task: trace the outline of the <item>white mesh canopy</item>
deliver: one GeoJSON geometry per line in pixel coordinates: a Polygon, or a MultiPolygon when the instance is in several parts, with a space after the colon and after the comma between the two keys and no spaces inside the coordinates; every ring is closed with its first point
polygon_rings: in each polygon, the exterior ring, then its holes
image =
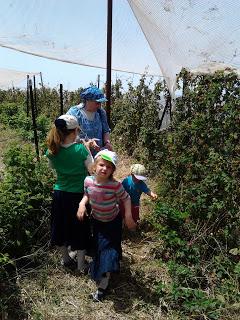
{"type": "MultiPolygon", "coordinates": [[[[112,52],[112,67],[116,70],[140,73],[147,72],[154,75],[164,75],[168,84],[170,91],[174,92],[175,78],[183,66],[191,70],[203,65],[223,63],[228,66],[239,68],[240,58],[239,53],[240,1],[218,0],[113,0],[113,29],[112,52]]],[[[107,0],[50,0],[46,2],[46,0],[5,0],[1,2],[0,19],[0,46],[9,48],[49,58],[78,64],[106,68],[106,38],[107,0]]]]}
{"type": "Polygon", "coordinates": [[[152,49],[161,69],[162,73],[166,76],[169,87],[172,92],[175,82],[175,75],[184,67],[190,70],[195,69],[199,67],[207,69],[209,64],[213,69],[213,63],[217,66],[222,63],[228,66],[239,68],[240,64],[240,1],[220,0],[206,0],[202,1],[196,0],[128,0],[129,3],[152,49]]]}
{"type": "Polygon", "coordinates": [[[13,70],[0,68],[0,89],[7,89],[12,88],[17,86],[21,83],[25,81],[26,84],[27,82],[27,75],[29,75],[31,77],[35,75],[37,75],[40,73],[34,72],[30,73],[28,72],[13,70]]]}
{"type": "MultiPolygon", "coordinates": [[[[83,0],[49,0],[47,3],[46,0],[6,0],[1,3],[0,18],[0,46],[5,47],[40,56],[67,62],[88,66],[106,68],[107,24],[107,0],[91,0],[87,1],[83,0]]],[[[113,13],[112,66],[114,70],[143,73],[147,70],[149,74],[160,75],[160,69],[156,60],[126,0],[113,1],[113,13]],[[144,57],[143,60],[137,57],[144,57]]]]}

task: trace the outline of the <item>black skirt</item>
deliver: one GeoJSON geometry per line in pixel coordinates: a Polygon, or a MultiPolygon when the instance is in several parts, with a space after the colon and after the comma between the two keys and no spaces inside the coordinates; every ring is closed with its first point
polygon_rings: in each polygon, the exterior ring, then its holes
{"type": "Polygon", "coordinates": [[[83,193],[74,193],[56,190],[55,189],[53,196],[52,208],[51,217],[51,244],[59,246],[70,246],[72,250],[89,250],[90,244],[90,223],[89,219],[86,215],[83,221],[79,221],[76,216],[79,205],[79,203],[83,197],[83,193]]]}

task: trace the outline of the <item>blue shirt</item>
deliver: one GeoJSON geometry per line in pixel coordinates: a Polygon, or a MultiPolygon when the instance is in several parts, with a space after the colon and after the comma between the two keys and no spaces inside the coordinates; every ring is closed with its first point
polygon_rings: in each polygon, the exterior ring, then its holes
{"type": "Polygon", "coordinates": [[[140,202],[140,198],[142,193],[148,193],[150,190],[146,184],[146,183],[141,180],[137,183],[134,182],[131,175],[127,177],[122,181],[122,184],[124,188],[130,196],[132,204],[138,206],[139,206],[140,202]]]}
{"type": "Polygon", "coordinates": [[[110,132],[110,129],[108,124],[107,121],[106,111],[102,108],[98,110],[95,114],[94,119],[92,120],[87,119],[83,112],[80,110],[84,108],[84,104],[79,104],[81,105],[74,106],[69,109],[66,114],[74,115],[77,119],[81,130],[78,136],[82,139],[91,139],[96,138],[100,140],[95,142],[101,147],[104,147],[103,134],[110,132]],[[99,111],[102,115],[100,117],[99,111]]]}

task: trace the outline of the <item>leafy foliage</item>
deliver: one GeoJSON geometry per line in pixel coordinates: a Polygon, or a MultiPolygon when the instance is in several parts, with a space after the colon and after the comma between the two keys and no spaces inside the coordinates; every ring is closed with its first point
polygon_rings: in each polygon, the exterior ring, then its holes
{"type": "Polygon", "coordinates": [[[146,77],[143,76],[139,84],[135,87],[129,82],[127,93],[123,94],[121,90],[121,84],[117,82],[117,88],[114,87],[113,93],[112,120],[113,131],[111,136],[115,143],[117,149],[125,152],[129,155],[134,156],[139,161],[141,161],[146,164],[151,172],[159,169],[164,159],[165,155],[164,143],[165,135],[164,133],[160,134],[160,125],[159,114],[161,107],[159,103],[160,99],[160,95],[166,95],[166,88],[163,83],[158,82],[153,86],[151,82],[147,83],[146,77]],[[150,88],[151,85],[153,89],[150,88]]]}
{"type": "Polygon", "coordinates": [[[2,295],[1,298],[1,307],[2,313],[5,309],[14,319],[14,310],[20,313],[20,308],[18,296],[19,292],[18,288],[15,282],[14,272],[16,262],[18,267],[25,263],[28,256],[32,262],[38,258],[34,253],[49,242],[49,215],[53,178],[52,173],[48,167],[47,161],[38,162],[32,146],[27,144],[19,145],[13,144],[8,148],[4,157],[5,167],[4,175],[3,179],[0,183],[0,235],[1,239],[0,258],[0,278],[2,295]]]}
{"type": "Polygon", "coordinates": [[[238,270],[239,266],[239,256],[235,248],[239,248],[239,214],[240,210],[239,199],[239,139],[240,133],[239,120],[239,80],[235,74],[229,74],[217,73],[213,76],[198,76],[192,79],[188,73],[183,73],[185,81],[184,96],[177,102],[174,122],[166,140],[166,159],[161,171],[161,184],[159,188],[161,196],[165,203],[159,201],[152,219],[152,223],[159,231],[159,236],[165,240],[165,247],[160,255],[161,259],[170,262],[169,269],[173,282],[164,298],[173,302],[185,312],[189,313],[198,318],[218,319],[226,306],[237,302],[240,296],[238,284],[239,278],[238,270]],[[230,253],[235,251],[235,256],[230,253]]]}
{"type": "Polygon", "coordinates": [[[120,98],[115,100],[113,137],[123,150],[148,166],[149,170],[159,176],[159,201],[150,220],[164,244],[160,248],[156,248],[155,256],[167,264],[172,280],[170,284],[159,283],[156,289],[166,304],[195,319],[218,319],[226,307],[237,302],[239,298],[239,217],[240,208],[239,171],[240,103],[239,96],[240,81],[236,74],[219,72],[212,75],[198,75],[194,77],[183,69],[178,82],[183,84],[183,96],[177,99],[171,127],[165,131],[159,131],[159,119],[158,114],[159,98],[161,94],[167,95],[163,85],[158,83],[152,91],[146,86],[144,77],[136,88],[129,87],[129,91],[120,98]]]}
{"type": "Polygon", "coordinates": [[[34,247],[42,244],[41,238],[45,236],[48,216],[48,210],[50,202],[50,197],[53,181],[52,173],[48,168],[47,161],[38,162],[31,146],[25,144],[21,146],[17,145],[10,146],[5,155],[4,160],[6,166],[4,179],[0,185],[0,191],[1,231],[2,247],[1,252],[6,252],[12,257],[19,257],[27,252],[32,252],[34,247]],[[38,227],[44,225],[44,229],[38,227]]]}

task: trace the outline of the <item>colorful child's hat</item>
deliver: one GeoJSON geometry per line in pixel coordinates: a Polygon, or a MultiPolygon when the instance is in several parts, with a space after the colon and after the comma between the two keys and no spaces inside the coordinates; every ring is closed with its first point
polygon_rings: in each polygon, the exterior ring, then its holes
{"type": "Polygon", "coordinates": [[[139,164],[133,164],[130,169],[131,174],[132,174],[139,180],[147,180],[147,176],[146,178],[147,173],[146,169],[143,165],[139,164]]]}
{"type": "Polygon", "coordinates": [[[110,162],[116,167],[118,161],[116,153],[111,151],[107,149],[105,149],[100,151],[95,155],[94,159],[99,158],[97,157],[101,156],[101,158],[110,162]]]}

